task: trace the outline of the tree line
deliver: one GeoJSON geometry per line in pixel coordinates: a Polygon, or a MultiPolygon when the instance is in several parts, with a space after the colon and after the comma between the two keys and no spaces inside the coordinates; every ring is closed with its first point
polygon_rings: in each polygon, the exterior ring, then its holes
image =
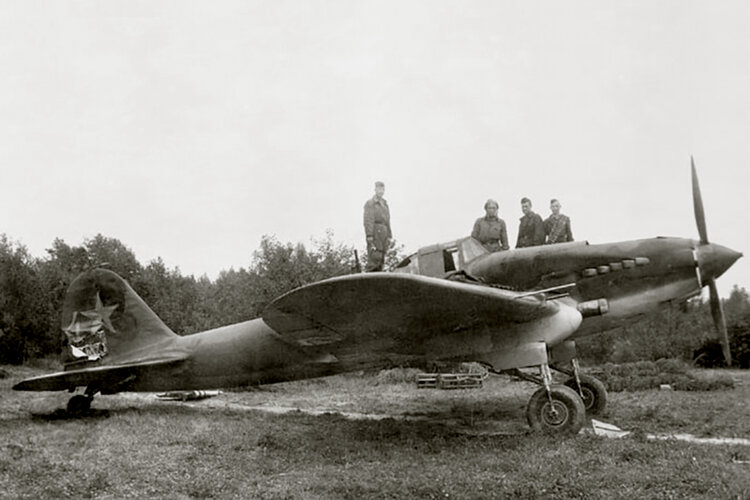
{"type": "MultiPolygon", "coordinates": [[[[214,281],[205,276],[183,275],[178,268],[168,268],[160,257],[143,266],[129,248],[117,239],[99,234],[74,247],[56,238],[42,258],[32,257],[24,246],[0,233],[0,363],[18,364],[33,359],[59,355],[63,338],[60,313],[69,283],[82,272],[102,265],[121,275],[172,330],[182,336],[258,317],[271,301],[286,292],[306,284],[356,271],[355,248],[336,242],[330,230],[323,238],[313,239],[309,245],[279,242],[274,236],[263,236],[258,249],[250,253],[248,267],[222,271],[214,281]]],[[[579,340],[583,360],[593,363],[633,361],[675,357],[689,360],[699,354],[707,360],[717,357],[715,338],[709,305],[697,298],[680,307],[671,307],[654,316],[616,331],[579,340]]],[[[739,362],[750,363],[750,298],[744,289],[735,286],[729,298],[724,301],[730,335],[734,340],[733,353],[739,362]]],[[[402,257],[402,248],[393,241],[386,258],[386,266],[394,266],[402,257]]]]}
{"type": "MultiPolygon", "coordinates": [[[[69,285],[81,272],[97,267],[105,267],[121,275],[168,326],[178,334],[185,335],[258,317],[266,305],[280,295],[294,288],[323,279],[350,273],[355,270],[355,248],[335,242],[332,232],[328,232],[323,239],[314,239],[310,245],[282,243],[272,236],[264,236],[258,249],[250,255],[248,268],[223,270],[214,281],[205,276],[183,275],[178,268],[169,269],[160,257],[143,266],[130,248],[117,239],[98,235],[77,246],[71,246],[61,239],[55,239],[43,258],[34,258],[23,245],[12,241],[4,234],[0,234],[0,363],[20,364],[30,359],[59,354],[63,336],[60,325],[62,304],[69,285]]],[[[400,249],[394,243],[388,256],[390,264],[397,258],[400,249]]]]}

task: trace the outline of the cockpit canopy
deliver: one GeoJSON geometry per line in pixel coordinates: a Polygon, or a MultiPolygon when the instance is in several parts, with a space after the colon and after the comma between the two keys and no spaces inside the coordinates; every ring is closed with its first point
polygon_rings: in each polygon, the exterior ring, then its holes
{"type": "Polygon", "coordinates": [[[421,248],[415,253],[409,256],[399,263],[393,272],[415,274],[442,278],[448,273],[466,269],[468,263],[481,256],[489,253],[480,242],[470,236],[460,239],[445,243],[432,245],[421,248]]]}

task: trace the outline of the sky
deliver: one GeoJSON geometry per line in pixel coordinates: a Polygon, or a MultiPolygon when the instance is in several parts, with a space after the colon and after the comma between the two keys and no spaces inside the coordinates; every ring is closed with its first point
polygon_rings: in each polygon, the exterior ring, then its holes
{"type": "MultiPolygon", "coordinates": [[[[385,181],[394,236],[406,251],[468,235],[487,198],[495,198],[515,242],[522,196],[531,197],[536,211],[546,218],[550,198],[559,198],[577,239],[598,243],[663,236],[697,237],[690,187],[690,157],[694,157],[700,179],[710,241],[750,254],[745,198],[750,194],[750,30],[750,3],[739,1],[489,0],[131,1],[56,1],[10,0],[0,3],[0,231],[41,258],[57,237],[74,246],[100,233],[121,240],[144,265],[158,257],[184,274],[214,278],[223,270],[249,266],[263,236],[307,244],[331,230],[336,241],[363,248],[362,207],[377,180],[385,181]]],[[[718,282],[724,297],[734,284],[750,288],[750,258],[742,258],[718,282]]]]}

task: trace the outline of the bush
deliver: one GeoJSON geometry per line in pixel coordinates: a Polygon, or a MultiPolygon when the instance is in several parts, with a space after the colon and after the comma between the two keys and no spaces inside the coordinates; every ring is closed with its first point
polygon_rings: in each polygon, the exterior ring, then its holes
{"type": "MultiPolygon", "coordinates": [[[[732,366],[745,369],[750,368],[750,328],[745,324],[738,324],[728,328],[730,344],[730,349],[732,356],[732,366]]],[[[725,363],[721,343],[715,339],[710,339],[704,342],[702,346],[693,352],[693,360],[696,365],[707,368],[713,368],[724,367],[725,363]]]]}
{"type": "MultiPolygon", "coordinates": [[[[715,329],[713,324],[710,303],[695,298],[677,307],[666,307],[640,320],[625,323],[621,328],[601,334],[576,339],[581,360],[585,365],[594,366],[607,362],[626,363],[642,360],[656,361],[660,358],[674,358],[690,361],[701,356],[699,364],[706,367],[723,366],[723,358],[719,344],[715,340],[715,329]]],[[[750,297],[745,290],[735,286],[728,299],[723,300],[735,366],[750,369],[750,297]]]]}
{"type": "Polygon", "coordinates": [[[676,359],[661,359],[654,362],[647,362],[643,361],[632,363],[617,364],[607,363],[599,369],[591,371],[590,374],[600,379],[611,392],[634,391],[639,391],[659,388],[662,384],[669,384],[674,390],[697,391],[722,390],[734,387],[734,382],[732,378],[726,375],[712,376],[697,376],[689,372],[689,366],[683,361],[676,359]]]}

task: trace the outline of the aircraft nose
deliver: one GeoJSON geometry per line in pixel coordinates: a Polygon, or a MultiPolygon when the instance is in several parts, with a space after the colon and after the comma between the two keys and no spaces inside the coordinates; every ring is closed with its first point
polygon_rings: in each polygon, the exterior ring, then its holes
{"type": "Polygon", "coordinates": [[[712,243],[708,243],[698,247],[698,263],[703,283],[713,278],[717,278],[723,274],[736,260],[740,258],[743,254],[723,246],[712,243]]]}

